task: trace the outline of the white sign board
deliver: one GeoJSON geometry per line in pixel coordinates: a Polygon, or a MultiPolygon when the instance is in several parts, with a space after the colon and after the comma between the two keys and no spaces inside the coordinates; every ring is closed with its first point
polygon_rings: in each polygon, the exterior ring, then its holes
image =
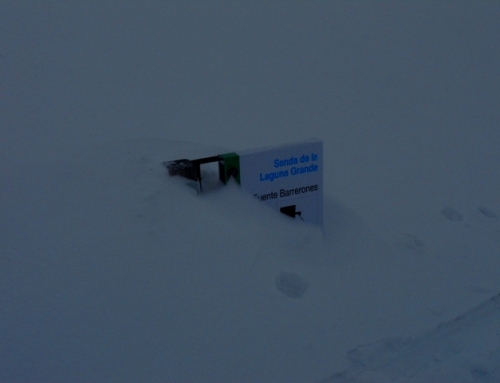
{"type": "Polygon", "coordinates": [[[323,222],[323,142],[315,139],[292,144],[244,151],[235,153],[239,158],[239,180],[241,187],[251,193],[260,200],[268,204],[283,213],[297,219],[322,226],[323,222]]]}

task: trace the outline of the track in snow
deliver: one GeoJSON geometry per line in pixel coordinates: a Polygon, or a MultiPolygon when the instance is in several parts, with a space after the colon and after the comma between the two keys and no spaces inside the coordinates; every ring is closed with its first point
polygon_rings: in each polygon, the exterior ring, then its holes
{"type": "Polygon", "coordinates": [[[430,381],[451,382],[458,378],[460,382],[500,382],[500,293],[475,308],[447,322],[440,324],[436,329],[415,339],[407,338],[386,339],[371,344],[361,345],[348,352],[349,368],[326,379],[321,383],[376,382],[419,382],[430,381]]]}

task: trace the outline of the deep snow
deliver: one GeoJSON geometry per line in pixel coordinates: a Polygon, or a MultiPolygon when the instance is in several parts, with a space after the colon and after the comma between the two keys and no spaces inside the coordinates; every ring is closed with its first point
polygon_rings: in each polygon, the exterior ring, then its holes
{"type": "Polygon", "coordinates": [[[453,3],[341,3],[307,2],[128,3],[118,9],[114,3],[5,3],[0,14],[0,67],[1,71],[0,140],[0,382],[12,382],[495,382],[500,381],[500,186],[499,5],[495,2],[453,3]],[[202,156],[309,138],[323,138],[325,158],[324,230],[289,219],[242,192],[233,184],[199,195],[181,178],[169,177],[161,161],[202,156]]]}
{"type": "Polygon", "coordinates": [[[279,214],[232,185],[200,195],[181,178],[170,178],[160,161],[221,150],[165,140],[143,141],[108,145],[41,166],[13,168],[4,177],[7,186],[2,209],[2,373],[2,381],[297,381],[320,381],[330,376],[364,376],[375,372],[393,378],[425,376],[449,367],[474,380],[475,374],[485,381],[498,379],[499,327],[500,312],[496,299],[484,304],[499,291],[499,220],[471,206],[461,222],[451,219],[438,209],[428,218],[434,236],[418,237],[409,232],[387,233],[382,227],[372,228],[353,210],[326,194],[324,231],[279,214]],[[292,288],[306,287],[300,297],[286,295],[286,285],[292,288]],[[469,247],[457,253],[461,244],[469,247]],[[461,314],[466,318],[454,325],[461,314]]]}

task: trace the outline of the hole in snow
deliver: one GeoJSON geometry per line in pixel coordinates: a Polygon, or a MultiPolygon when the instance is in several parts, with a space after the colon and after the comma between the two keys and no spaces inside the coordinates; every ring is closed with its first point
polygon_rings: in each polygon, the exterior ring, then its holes
{"type": "Polygon", "coordinates": [[[457,222],[459,221],[463,221],[463,217],[462,216],[458,211],[450,207],[446,206],[441,210],[441,214],[448,219],[448,220],[457,222]]]}
{"type": "Polygon", "coordinates": [[[277,289],[283,294],[288,297],[297,299],[301,297],[309,287],[309,284],[302,279],[298,274],[294,273],[289,273],[281,272],[275,281],[277,289]]]}

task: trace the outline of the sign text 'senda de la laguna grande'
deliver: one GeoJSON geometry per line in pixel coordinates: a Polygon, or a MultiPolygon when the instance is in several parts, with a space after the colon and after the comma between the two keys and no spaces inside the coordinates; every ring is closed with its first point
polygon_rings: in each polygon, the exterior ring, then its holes
{"type": "Polygon", "coordinates": [[[314,172],[319,170],[319,165],[313,161],[318,161],[318,154],[312,153],[309,155],[303,154],[300,158],[293,156],[287,159],[275,159],[273,162],[275,170],[268,173],[260,173],[260,181],[273,181],[278,178],[300,175],[314,172]]]}

